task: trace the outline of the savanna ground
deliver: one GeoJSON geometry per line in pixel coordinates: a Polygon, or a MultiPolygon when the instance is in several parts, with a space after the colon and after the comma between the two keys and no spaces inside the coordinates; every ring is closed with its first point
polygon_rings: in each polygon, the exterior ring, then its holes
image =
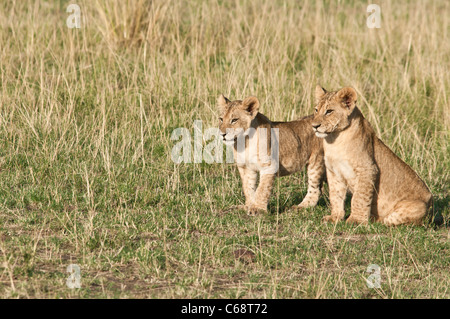
{"type": "Polygon", "coordinates": [[[450,298],[450,266],[449,219],[450,3],[446,1],[380,1],[381,29],[369,29],[366,24],[368,2],[364,1],[167,1],[163,0],[73,1],[81,7],[82,29],[66,27],[68,1],[0,1],[0,298],[450,298]],[[216,99],[220,92],[234,99],[256,94],[262,103],[262,112],[274,120],[293,120],[313,112],[313,88],[319,83],[329,90],[351,85],[359,93],[359,106],[384,142],[420,174],[435,196],[435,222],[428,221],[424,226],[387,227],[374,223],[364,226],[322,224],[321,219],[330,210],[327,190],[316,208],[299,211],[287,210],[307,193],[304,173],[277,180],[268,215],[253,217],[228,208],[244,201],[237,169],[231,164],[174,164],[170,155],[175,142],[170,139],[173,129],[186,126],[193,134],[193,120],[202,120],[204,129],[217,126],[216,99]],[[69,264],[77,264],[81,271],[81,289],[69,289],[66,284],[69,264]],[[366,285],[367,267],[373,263],[380,267],[381,287],[372,289],[366,285]]]}

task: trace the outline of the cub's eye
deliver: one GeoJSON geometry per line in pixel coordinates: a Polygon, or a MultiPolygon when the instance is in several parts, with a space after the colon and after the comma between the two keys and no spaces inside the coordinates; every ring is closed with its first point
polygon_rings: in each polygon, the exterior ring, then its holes
{"type": "Polygon", "coordinates": [[[222,122],[223,122],[223,118],[219,118],[219,121],[222,122]]]}
{"type": "Polygon", "coordinates": [[[318,113],[318,109],[316,107],[315,109],[315,113],[318,113]]]}
{"type": "Polygon", "coordinates": [[[334,110],[329,109],[327,110],[326,110],[325,114],[327,115],[331,114],[334,110]]]}
{"type": "Polygon", "coordinates": [[[232,119],[231,122],[231,124],[233,124],[237,122],[239,120],[237,119],[232,119]]]}

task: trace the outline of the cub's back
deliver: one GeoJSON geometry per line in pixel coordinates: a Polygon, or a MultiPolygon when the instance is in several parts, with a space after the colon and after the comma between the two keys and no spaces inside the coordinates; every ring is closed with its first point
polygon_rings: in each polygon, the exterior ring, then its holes
{"type": "Polygon", "coordinates": [[[294,121],[284,122],[272,122],[272,126],[279,129],[279,134],[280,138],[279,142],[280,166],[282,175],[286,175],[290,172],[299,170],[308,163],[312,155],[319,155],[323,156],[323,142],[315,136],[311,125],[313,117],[310,115],[294,121]]]}
{"type": "MultiPolygon", "coordinates": [[[[286,122],[272,122],[274,128],[279,128],[280,132],[285,131],[292,133],[304,144],[309,141],[312,142],[318,142],[314,144],[323,145],[320,139],[316,137],[313,131],[311,123],[313,119],[313,115],[309,115],[297,120],[286,122]]],[[[309,147],[311,145],[304,145],[309,147]]]]}
{"type": "Polygon", "coordinates": [[[374,138],[374,152],[375,160],[380,172],[379,188],[381,193],[388,197],[387,200],[405,200],[410,198],[423,200],[425,202],[429,205],[431,202],[432,195],[427,186],[414,170],[400,158],[376,136],[374,138]]]}
{"type": "Polygon", "coordinates": [[[398,201],[412,199],[418,199],[423,201],[429,205],[431,204],[432,196],[427,186],[414,170],[399,157],[381,140],[377,137],[375,132],[367,119],[363,118],[363,136],[366,135],[367,140],[371,140],[373,144],[373,156],[376,164],[379,170],[379,178],[377,188],[377,198],[378,212],[381,216],[386,212],[391,211],[398,201]]]}

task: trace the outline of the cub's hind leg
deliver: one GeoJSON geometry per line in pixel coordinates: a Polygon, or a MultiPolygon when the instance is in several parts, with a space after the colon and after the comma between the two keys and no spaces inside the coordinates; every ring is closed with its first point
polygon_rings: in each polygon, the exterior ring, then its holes
{"type": "Polygon", "coordinates": [[[399,202],[395,205],[393,210],[388,215],[383,218],[382,223],[388,226],[394,226],[402,224],[413,224],[418,225],[422,224],[424,218],[426,214],[428,209],[428,205],[424,201],[418,200],[404,200],[399,202]]]}
{"type": "Polygon", "coordinates": [[[317,205],[321,192],[322,185],[325,177],[325,165],[323,156],[319,155],[312,159],[310,161],[307,168],[308,182],[308,186],[307,193],[305,197],[299,205],[293,206],[293,208],[300,209],[308,207],[312,207],[317,205]]]}

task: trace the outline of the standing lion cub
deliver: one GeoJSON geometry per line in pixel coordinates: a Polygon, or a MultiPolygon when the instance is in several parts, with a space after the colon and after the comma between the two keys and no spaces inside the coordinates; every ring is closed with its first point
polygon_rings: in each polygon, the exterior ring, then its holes
{"type": "Polygon", "coordinates": [[[220,123],[219,127],[224,143],[233,146],[234,159],[237,164],[242,181],[245,198],[245,208],[250,215],[266,211],[275,176],[285,176],[301,170],[304,166],[308,164],[308,190],[306,196],[297,208],[313,206],[317,204],[321,191],[321,185],[324,178],[325,169],[323,155],[322,141],[316,137],[311,129],[312,116],[290,122],[273,122],[259,112],[260,103],[256,97],[249,97],[243,100],[230,101],[222,95],[218,99],[219,119],[220,123]],[[260,176],[258,188],[256,187],[258,172],[260,176]]]}
{"type": "Polygon", "coordinates": [[[421,224],[423,219],[432,203],[432,195],[426,185],[412,169],[389,149],[376,135],[369,123],[356,106],[357,95],[354,89],[347,87],[335,92],[329,92],[317,85],[316,90],[316,100],[317,104],[312,126],[316,136],[324,139],[323,143],[327,176],[330,194],[331,210],[331,215],[323,217],[325,221],[331,221],[335,222],[344,219],[344,201],[348,188],[353,194],[351,205],[351,213],[346,222],[367,223],[370,216],[387,225],[396,225],[408,223],[421,224]]]}

